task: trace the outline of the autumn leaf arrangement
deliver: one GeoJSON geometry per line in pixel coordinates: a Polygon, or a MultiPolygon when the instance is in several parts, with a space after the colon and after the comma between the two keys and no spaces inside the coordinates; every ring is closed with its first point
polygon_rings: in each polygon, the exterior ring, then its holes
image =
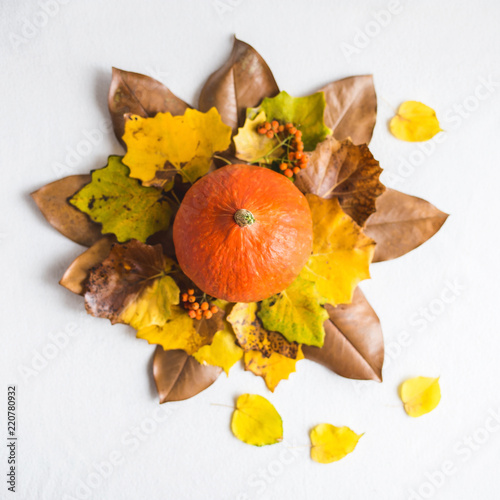
{"type": "MultiPolygon", "coordinates": [[[[205,83],[195,110],[159,82],[144,75],[113,69],[108,104],[116,136],[125,149],[123,156],[110,156],[107,165],[88,174],[68,176],[43,187],[31,195],[48,222],[66,237],[88,248],[69,267],[59,282],[70,291],[83,296],[88,314],[133,326],[139,338],[156,345],[152,370],[161,403],[194,397],[242,359],[245,369],[263,378],[271,392],[295,370],[296,363],[305,358],[321,364],[345,378],[381,381],[384,347],[380,321],[357,285],[369,277],[369,264],[397,258],[420,245],[437,232],[448,216],[424,200],[384,187],[379,178],[382,170],[368,148],[376,121],[377,101],[372,76],[355,76],[332,82],[307,97],[295,97],[280,91],[267,64],[251,46],[236,39],[230,57],[205,83]]],[[[260,396],[244,395],[239,397],[232,423],[233,433],[248,443],[260,445],[279,441],[281,419],[269,402],[260,396]],[[269,415],[265,434],[252,412],[269,415]]],[[[345,439],[354,447],[359,437],[348,429],[321,424],[311,432],[312,455],[326,451],[313,443],[345,439]]],[[[390,123],[394,133],[404,133],[406,119],[401,112],[401,123],[390,123]]],[[[416,112],[411,106],[403,112],[416,112]]]]}

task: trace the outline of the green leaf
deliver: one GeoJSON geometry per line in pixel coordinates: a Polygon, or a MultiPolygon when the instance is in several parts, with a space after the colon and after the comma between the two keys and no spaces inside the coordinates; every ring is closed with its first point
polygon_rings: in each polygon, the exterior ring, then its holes
{"type": "Polygon", "coordinates": [[[166,230],[169,226],[172,213],[172,209],[162,192],[154,188],[144,187],[137,180],[129,178],[129,168],[123,164],[120,156],[110,156],[106,167],[96,170],[92,174],[92,181],[75,194],[69,201],[82,212],[87,213],[92,220],[102,224],[102,233],[114,233],[120,243],[134,238],[144,243],[148,237],[159,231],[166,230]]]}
{"type": "Polygon", "coordinates": [[[257,111],[264,110],[268,121],[277,120],[284,123],[291,122],[303,133],[302,137],[305,151],[313,151],[318,143],[324,140],[332,132],[324,123],[325,97],[323,92],[318,92],[309,96],[296,98],[291,96],[286,92],[282,91],[276,97],[270,98],[264,98],[257,111]]]}
{"type": "Polygon", "coordinates": [[[258,314],[262,321],[265,328],[271,331],[278,331],[290,342],[296,341],[297,343],[322,347],[325,333],[323,324],[328,318],[328,312],[320,305],[323,301],[316,288],[314,283],[299,277],[287,289],[282,292],[262,301],[260,310],[258,314]]]}

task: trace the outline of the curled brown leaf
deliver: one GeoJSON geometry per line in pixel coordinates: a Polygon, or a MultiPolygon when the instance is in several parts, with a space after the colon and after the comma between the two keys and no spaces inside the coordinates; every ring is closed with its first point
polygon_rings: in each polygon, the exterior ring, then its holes
{"type": "Polygon", "coordinates": [[[52,226],[62,234],[73,241],[84,246],[90,246],[102,238],[101,229],[100,225],[90,220],[88,216],[81,212],[68,202],[67,200],[91,181],[91,175],[72,175],[46,185],[30,194],[45,218],[52,226]]]}
{"type": "Polygon", "coordinates": [[[166,276],[171,264],[163,255],[161,245],[151,246],[132,239],[129,243],[122,244],[116,243],[112,246],[108,256],[102,263],[91,269],[85,288],[85,305],[87,312],[93,316],[107,318],[114,324],[120,322],[131,324],[135,327],[145,327],[151,324],[164,324],[171,312],[165,308],[169,309],[171,304],[178,304],[179,289],[170,277],[166,276]],[[146,293],[148,288],[167,278],[169,283],[162,283],[160,289],[146,293]],[[160,321],[152,321],[145,324],[143,320],[144,315],[149,319],[153,316],[160,321]],[[141,318],[140,325],[136,325],[137,315],[141,318]]]}
{"type": "Polygon", "coordinates": [[[354,144],[368,144],[371,139],[376,120],[377,108],[377,100],[372,75],[355,76],[332,82],[321,89],[325,94],[326,103],[325,116],[325,124],[333,130],[333,136],[338,140],[343,140],[350,137],[354,144]]]}
{"type": "Polygon", "coordinates": [[[384,346],[382,330],[379,319],[376,314],[359,288],[357,288],[354,294],[352,303],[334,307],[330,305],[325,306],[329,314],[329,319],[324,323],[326,333],[323,347],[302,346],[305,357],[321,364],[343,377],[354,379],[382,381],[382,369],[384,357],[384,346]]]}
{"type": "Polygon", "coordinates": [[[182,350],[171,350],[165,351],[161,346],[157,346],[154,356],[153,365],[153,374],[161,403],[184,400],[193,397],[214,383],[222,371],[221,367],[209,365],[203,365],[199,363],[191,356],[182,350]]]}
{"type": "Polygon", "coordinates": [[[392,189],[387,189],[385,193],[377,199],[376,212],[369,217],[366,224],[365,233],[377,242],[373,262],[380,262],[390,260],[401,256],[418,247],[430,238],[442,227],[448,216],[427,201],[392,189]]]}
{"type": "Polygon", "coordinates": [[[148,76],[137,73],[124,71],[116,68],[112,68],[112,77],[108,97],[108,105],[116,137],[124,147],[123,137],[125,124],[125,114],[131,113],[145,117],[153,117],[159,112],[169,112],[173,115],[182,115],[190,106],[171,92],[168,88],[158,81],[148,76]]]}
{"type": "Polygon", "coordinates": [[[354,145],[349,139],[339,142],[334,137],[330,137],[318,145],[310,157],[308,168],[299,172],[296,177],[296,185],[304,194],[311,193],[326,199],[337,197],[344,211],[360,225],[362,226],[370,215],[374,212],[376,199],[384,192],[385,188],[379,179],[382,169],[372,155],[366,144],[354,145]]]}
{"type": "Polygon", "coordinates": [[[112,246],[116,239],[111,236],[106,236],[99,240],[82,254],[77,257],[71,264],[65,272],[59,283],[66,288],[76,294],[83,295],[85,291],[85,285],[90,273],[91,268],[95,267],[103,262],[109,254],[112,246]]]}
{"type": "Polygon", "coordinates": [[[270,69],[264,60],[253,47],[235,38],[232,51],[227,61],[209,77],[202,89],[199,100],[199,108],[203,113],[215,106],[219,112],[224,122],[232,128],[235,134],[239,126],[243,126],[245,119],[246,108],[256,107],[264,97],[273,97],[280,92],[270,69]]]}

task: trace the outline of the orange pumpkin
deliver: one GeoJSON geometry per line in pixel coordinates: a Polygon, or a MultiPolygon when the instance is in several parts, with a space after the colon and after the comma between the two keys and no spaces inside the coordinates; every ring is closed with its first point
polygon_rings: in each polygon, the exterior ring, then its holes
{"type": "Polygon", "coordinates": [[[201,290],[214,297],[233,302],[250,302],[262,300],[287,288],[299,274],[311,254],[313,237],[311,213],[306,198],[286,177],[266,168],[248,165],[228,165],[202,178],[191,187],[185,196],[176,216],[173,228],[173,236],[177,259],[182,270],[201,290]]]}

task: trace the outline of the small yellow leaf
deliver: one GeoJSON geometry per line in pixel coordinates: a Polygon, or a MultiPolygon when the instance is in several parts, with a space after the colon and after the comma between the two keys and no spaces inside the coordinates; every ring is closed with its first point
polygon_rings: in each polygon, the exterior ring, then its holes
{"type": "Polygon", "coordinates": [[[421,377],[415,377],[404,382],[400,388],[400,397],[404,404],[404,408],[407,414],[412,417],[419,417],[434,410],[440,402],[441,394],[439,382],[439,378],[421,377]]]}
{"type": "Polygon", "coordinates": [[[311,459],[319,463],[329,463],[337,461],[343,458],[354,450],[358,442],[362,435],[357,434],[347,427],[337,427],[331,424],[322,423],[316,426],[310,431],[311,447],[311,459]]]}
{"type": "Polygon", "coordinates": [[[258,129],[266,122],[266,115],[264,111],[260,111],[254,118],[247,116],[244,126],[238,129],[238,134],[233,138],[236,149],[236,156],[240,159],[251,163],[258,161],[262,163],[269,163],[278,158],[284,153],[282,148],[275,149],[279,144],[279,139],[276,138],[270,139],[264,135],[258,133],[258,129]]]}
{"type": "Polygon", "coordinates": [[[305,358],[299,345],[299,349],[295,360],[275,352],[273,352],[269,358],[264,357],[260,351],[249,351],[244,353],[245,369],[254,373],[254,374],[263,378],[268,388],[273,392],[281,380],[286,380],[291,373],[295,372],[297,361],[305,358]]]}
{"type": "Polygon", "coordinates": [[[396,116],[392,118],[389,125],[391,133],[398,139],[411,142],[419,142],[426,141],[430,139],[442,130],[434,110],[426,105],[416,101],[405,101],[399,108],[396,116]]]}
{"type": "Polygon", "coordinates": [[[192,356],[201,364],[205,364],[222,367],[227,375],[231,367],[242,358],[244,351],[236,343],[236,339],[234,333],[225,329],[216,333],[211,344],[202,347],[192,356]]]}
{"type": "Polygon", "coordinates": [[[162,187],[171,186],[174,178],[177,173],[181,175],[184,182],[194,182],[200,177],[208,172],[212,156],[217,151],[224,151],[230,145],[231,128],[223,123],[219,114],[216,109],[212,108],[205,114],[193,109],[187,109],[183,116],[173,116],[169,113],[159,113],[154,117],[143,118],[137,115],[131,115],[125,125],[124,141],[127,145],[127,153],[122,161],[130,168],[130,176],[142,180],[145,186],[153,185],[162,187]]]}
{"type": "Polygon", "coordinates": [[[306,194],[312,212],[314,237],[312,255],[300,274],[302,278],[315,282],[318,293],[330,304],[334,305],[350,303],[355,289],[361,280],[369,278],[369,265],[373,257],[375,246],[375,242],[364,234],[361,229],[348,215],[343,212],[337,199],[324,199],[312,194],[306,194]]]}
{"type": "Polygon", "coordinates": [[[243,394],[238,399],[236,403],[236,408],[232,416],[231,427],[233,433],[237,438],[246,443],[256,446],[261,446],[274,444],[283,440],[283,426],[281,417],[273,405],[266,399],[260,395],[243,394]]]}

